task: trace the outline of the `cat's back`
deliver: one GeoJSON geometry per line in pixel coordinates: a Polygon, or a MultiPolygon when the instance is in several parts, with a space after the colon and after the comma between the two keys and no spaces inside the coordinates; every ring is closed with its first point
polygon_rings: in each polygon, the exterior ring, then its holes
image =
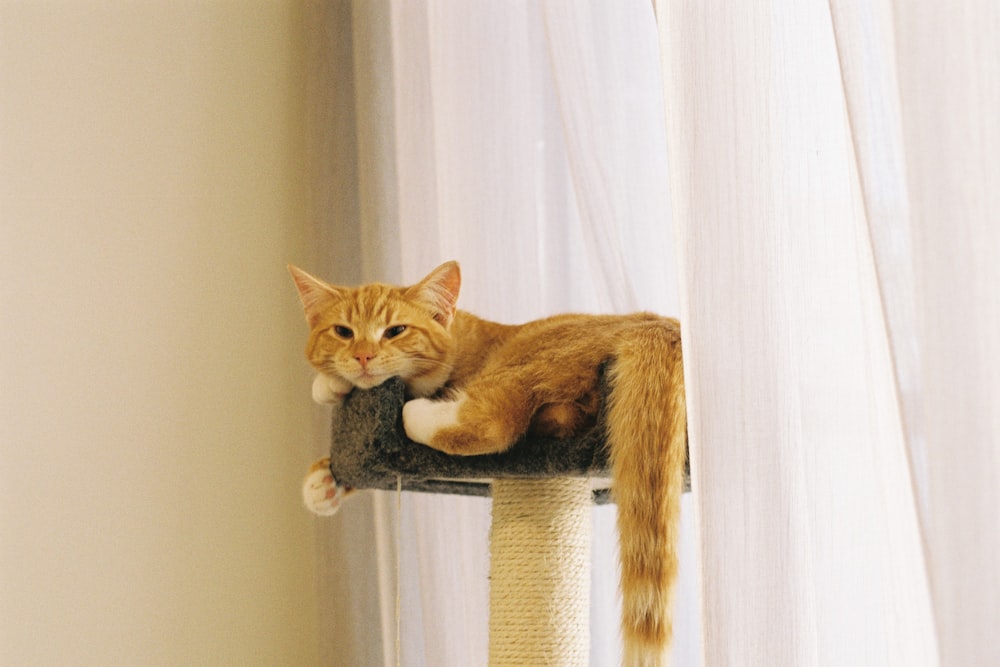
{"type": "Polygon", "coordinates": [[[562,314],[528,322],[511,330],[503,346],[496,349],[497,362],[504,363],[540,364],[550,369],[553,365],[593,367],[615,356],[619,346],[628,333],[642,328],[662,330],[668,338],[679,337],[679,325],[676,319],[660,316],[646,311],[623,315],[562,314]]]}
{"type": "Polygon", "coordinates": [[[578,342],[585,342],[590,346],[605,347],[614,343],[622,333],[639,327],[654,326],[670,329],[679,329],[677,320],[648,312],[637,312],[623,315],[603,315],[570,313],[557,315],[529,322],[521,326],[518,332],[518,339],[557,346],[578,342]]]}

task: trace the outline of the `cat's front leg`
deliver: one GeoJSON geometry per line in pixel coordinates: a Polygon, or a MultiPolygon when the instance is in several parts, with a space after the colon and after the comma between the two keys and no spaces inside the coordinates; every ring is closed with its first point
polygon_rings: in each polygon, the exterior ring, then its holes
{"type": "Polygon", "coordinates": [[[421,444],[438,448],[435,444],[435,436],[444,429],[458,425],[458,412],[460,405],[460,400],[431,400],[424,397],[406,402],[403,407],[402,413],[404,429],[410,439],[421,444]]]}
{"type": "Polygon", "coordinates": [[[337,482],[330,470],[330,459],[327,457],[314,462],[303,482],[302,493],[304,504],[311,512],[320,516],[330,516],[338,510],[342,500],[354,491],[351,487],[337,482]]]}
{"type": "Polygon", "coordinates": [[[321,404],[340,404],[353,387],[350,382],[338,376],[333,376],[322,373],[318,373],[315,377],[312,386],[312,397],[315,402],[321,404]]]}
{"type": "Polygon", "coordinates": [[[403,424],[405,432],[410,439],[451,455],[467,456],[498,453],[507,450],[527,428],[527,418],[523,416],[524,410],[509,409],[513,403],[495,404],[468,393],[458,392],[452,400],[414,399],[403,405],[403,424]]]}
{"type": "MultiPolygon", "coordinates": [[[[322,516],[329,516],[336,512],[343,498],[352,492],[351,488],[338,482],[333,476],[329,468],[331,460],[327,457],[313,463],[303,482],[302,495],[304,503],[312,513],[322,516]]],[[[335,413],[343,403],[346,396],[353,387],[349,382],[340,377],[319,373],[315,376],[312,386],[312,397],[317,403],[331,405],[335,413]]]]}

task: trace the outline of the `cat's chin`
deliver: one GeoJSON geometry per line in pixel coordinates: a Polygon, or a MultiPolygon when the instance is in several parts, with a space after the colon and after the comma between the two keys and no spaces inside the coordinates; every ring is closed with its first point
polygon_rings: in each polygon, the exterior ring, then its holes
{"type": "Polygon", "coordinates": [[[352,384],[356,387],[364,390],[373,388],[382,384],[392,376],[388,374],[378,374],[366,373],[357,376],[352,379],[352,384]]]}

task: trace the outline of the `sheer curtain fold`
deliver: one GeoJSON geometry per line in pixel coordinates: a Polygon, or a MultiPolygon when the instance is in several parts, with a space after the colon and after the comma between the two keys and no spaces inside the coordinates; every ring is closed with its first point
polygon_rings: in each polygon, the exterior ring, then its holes
{"type": "MultiPolygon", "coordinates": [[[[1000,665],[993,631],[1000,626],[1000,405],[1000,123],[1000,10],[990,2],[970,0],[956,10],[929,2],[756,2],[709,5],[666,0],[626,2],[459,3],[433,0],[351,2],[362,279],[413,282],[446,258],[463,263],[462,308],[511,323],[556,312],[646,309],[681,315],[684,329],[693,486],[686,510],[676,665],[1000,665]]],[[[362,573],[356,548],[327,559],[351,567],[332,591],[380,598],[358,605],[374,618],[367,639],[354,621],[337,641],[378,644],[344,653],[396,664],[396,590],[400,590],[400,662],[408,667],[486,664],[488,501],[404,494],[398,514],[394,497],[385,494],[336,520],[369,522],[369,529],[335,530],[333,539],[360,535],[372,550],[370,567],[362,573]]],[[[614,509],[596,510],[592,664],[618,661],[614,509]]]]}
{"type": "Polygon", "coordinates": [[[665,0],[657,4],[664,69],[672,190],[680,252],[695,493],[701,528],[707,664],[993,664],[1000,659],[989,629],[1000,626],[1000,546],[997,393],[1000,262],[1000,131],[1000,58],[995,36],[1000,13],[992,2],[967,2],[957,10],[932,3],[750,3],[736,7],[703,7],[665,0]]]}
{"type": "Polygon", "coordinates": [[[925,435],[927,465],[926,486],[927,508],[923,520],[943,665],[1000,664],[1000,646],[994,633],[1000,625],[1000,392],[1000,225],[1000,50],[1000,9],[995,2],[970,0],[953,7],[930,2],[893,3],[901,108],[916,276],[917,336],[920,348],[921,410],[915,420],[925,435]]]}
{"type": "Polygon", "coordinates": [[[706,664],[832,665],[851,664],[935,664],[937,655],[918,523],[866,219],[865,194],[859,179],[836,44],[827,3],[748,3],[737,6],[696,5],[659,2],[674,218],[679,240],[693,479],[701,530],[706,664]]]}
{"type": "MultiPolygon", "coordinates": [[[[627,311],[642,307],[676,314],[665,165],[666,158],[655,27],[648,3],[461,3],[387,0],[355,4],[355,71],[368,78],[359,87],[361,190],[369,202],[362,212],[362,233],[371,246],[366,274],[379,279],[414,281],[445,259],[458,259],[463,267],[461,307],[495,320],[517,322],[563,311],[627,311]]],[[[404,495],[401,506],[401,541],[397,546],[394,500],[383,495],[376,501],[378,544],[400,554],[401,660],[407,666],[485,665],[489,507],[486,500],[404,495]]],[[[618,658],[615,544],[612,507],[595,511],[594,578],[594,664],[614,664],[618,658]]],[[[394,663],[393,626],[396,580],[391,558],[381,556],[381,637],[387,666],[394,663]]],[[[697,637],[697,613],[680,625],[679,636],[697,637]]]]}
{"type": "Polygon", "coordinates": [[[851,132],[887,331],[891,342],[891,351],[902,419],[911,458],[911,468],[922,515],[926,514],[927,464],[925,436],[919,417],[922,413],[921,367],[917,328],[915,259],[911,228],[910,198],[906,180],[906,153],[904,145],[892,8],[888,1],[856,3],[833,0],[830,5],[851,132]]]}

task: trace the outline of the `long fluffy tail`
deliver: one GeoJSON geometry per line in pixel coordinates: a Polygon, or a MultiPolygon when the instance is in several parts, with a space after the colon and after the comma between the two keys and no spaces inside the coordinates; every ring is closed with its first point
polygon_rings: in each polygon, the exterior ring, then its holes
{"type": "Polygon", "coordinates": [[[612,386],[606,419],[613,478],[613,494],[618,507],[618,526],[621,569],[623,664],[628,667],[658,667],[666,664],[672,635],[671,607],[678,566],[677,546],[681,495],[683,491],[686,456],[686,414],[679,324],[675,320],[659,319],[639,324],[623,337],[611,371],[612,386]]]}

